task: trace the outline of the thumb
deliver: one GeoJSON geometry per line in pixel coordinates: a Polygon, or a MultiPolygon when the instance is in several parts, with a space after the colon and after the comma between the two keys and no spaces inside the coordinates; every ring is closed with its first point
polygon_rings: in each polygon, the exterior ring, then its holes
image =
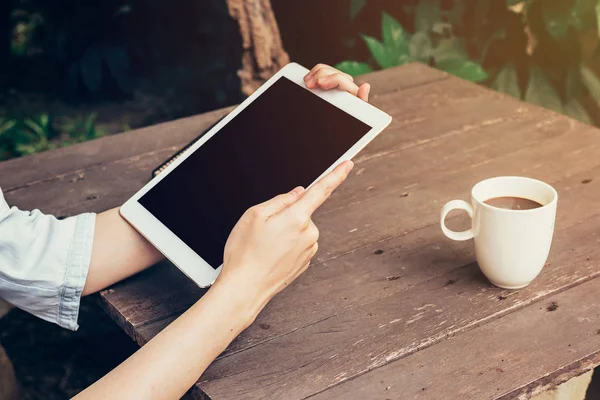
{"type": "Polygon", "coordinates": [[[288,207],[293,204],[301,197],[305,190],[303,187],[298,187],[287,193],[279,195],[265,202],[258,205],[258,207],[265,213],[262,215],[272,216],[282,211],[288,207]]]}
{"type": "Polygon", "coordinates": [[[360,86],[358,90],[357,95],[360,99],[366,102],[370,101],[369,100],[369,95],[371,87],[369,83],[365,83],[360,86]]]}

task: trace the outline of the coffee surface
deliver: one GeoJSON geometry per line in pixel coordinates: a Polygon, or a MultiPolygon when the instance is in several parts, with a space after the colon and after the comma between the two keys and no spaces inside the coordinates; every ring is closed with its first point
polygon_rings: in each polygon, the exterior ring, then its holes
{"type": "Polygon", "coordinates": [[[529,210],[539,208],[543,205],[533,200],[517,197],[497,197],[488,200],[484,202],[484,203],[494,207],[505,209],[514,210],[529,210]]]}

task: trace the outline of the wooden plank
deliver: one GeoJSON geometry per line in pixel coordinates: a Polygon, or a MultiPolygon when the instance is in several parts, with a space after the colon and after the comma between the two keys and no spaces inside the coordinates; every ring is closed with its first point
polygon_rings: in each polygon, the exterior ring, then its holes
{"type": "MultiPolygon", "coordinates": [[[[341,311],[403,291],[429,280],[448,274],[458,266],[470,264],[474,259],[472,244],[468,242],[454,242],[447,239],[440,232],[436,217],[435,221],[425,227],[380,243],[375,243],[333,260],[315,264],[283,293],[276,297],[258,317],[255,324],[238,337],[225,354],[237,352],[326,319],[341,311]]],[[[561,207],[572,207],[574,212],[559,212],[557,219],[557,236],[564,230],[580,222],[582,214],[593,211],[600,195],[600,166],[595,169],[552,182],[559,192],[561,207]],[[581,184],[580,182],[591,178],[598,179],[598,183],[581,184]]],[[[162,320],[157,319],[148,324],[137,325],[138,344],[143,345],[179,315],[175,314],[162,320]]],[[[127,299],[133,303],[154,302],[145,295],[127,299]]],[[[156,280],[154,290],[170,291],[156,280]]],[[[186,298],[191,306],[195,298],[182,292],[181,299],[186,298]]]]}
{"type": "Polygon", "coordinates": [[[201,132],[224,115],[231,111],[232,107],[222,109],[195,116],[131,131],[126,133],[109,136],[95,140],[0,163],[0,183],[4,191],[8,192],[17,188],[26,187],[67,174],[71,174],[95,166],[109,163],[139,155],[159,152],[168,148],[173,153],[194,138],[201,132]]]}
{"type": "MultiPolygon", "coordinates": [[[[140,156],[135,156],[113,162],[93,166],[88,169],[69,174],[64,174],[50,180],[40,182],[36,185],[6,193],[8,201],[24,209],[40,207],[40,199],[46,199],[43,211],[57,214],[62,216],[85,211],[101,211],[120,204],[146,182],[148,171],[174,151],[174,147],[140,156]],[[52,188],[57,192],[56,196],[49,196],[47,188],[52,188]]],[[[519,114],[519,103],[513,102],[509,107],[500,107],[501,102],[494,103],[492,98],[486,103],[481,96],[492,92],[470,85],[467,92],[454,82],[452,86],[445,86],[440,89],[445,94],[444,101],[438,99],[437,103],[443,108],[453,103],[466,104],[472,108],[475,104],[487,103],[501,111],[484,120],[483,125],[463,125],[457,117],[444,116],[441,121],[450,121],[449,125],[439,122],[441,128],[473,135],[486,126],[496,127],[489,133],[497,136],[502,124],[496,126],[488,121],[501,121],[503,115],[519,114]],[[457,91],[457,97],[470,93],[474,96],[471,102],[452,100],[452,87],[457,91]]],[[[412,128],[393,130],[381,136],[372,146],[375,152],[379,143],[383,143],[389,148],[393,141],[397,141],[400,146],[406,145],[411,149],[417,143],[424,143],[420,147],[430,145],[439,150],[434,159],[444,159],[440,153],[444,147],[432,146],[436,141],[432,139],[439,135],[440,131],[432,129],[426,124],[422,126],[417,125],[412,128]]],[[[548,133],[541,129],[540,135],[550,135],[565,131],[566,117],[557,122],[551,113],[530,113],[536,116],[547,117],[541,121],[554,121],[548,133]]],[[[512,131],[516,131],[516,121],[531,121],[523,127],[534,129],[530,118],[514,117],[513,125],[506,126],[512,131]]],[[[423,108],[433,100],[429,96],[421,99],[423,108]]],[[[453,114],[466,113],[466,109],[455,109],[453,114]]],[[[406,101],[406,105],[415,101],[414,97],[420,97],[417,92],[413,98],[406,101]]],[[[429,112],[436,112],[436,108],[428,108],[429,112]]],[[[418,120],[433,120],[424,116],[418,120]]],[[[438,90],[419,90],[428,93],[438,90]]],[[[392,185],[381,185],[378,187],[392,187],[392,185]]],[[[381,165],[394,165],[392,162],[381,165]]],[[[429,154],[424,151],[417,154],[429,154]]],[[[413,163],[418,166],[424,163],[413,163]]],[[[364,154],[370,154],[368,149],[364,154]]],[[[482,111],[484,118],[486,113],[482,111]]]]}
{"type": "MultiPolygon", "coordinates": [[[[422,145],[445,136],[458,136],[469,131],[474,131],[489,125],[498,125],[507,120],[527,117],[528,114],[534,114],[543,121],[546,117],[559,114],[551,113],[474,84],[468,83],[455,78],[450,78],[435,83],[404,90],[401,95],[396,93],[380,95],[375,94],[371,102],[394,117],[389,128],[366,148],[357,159],[373,158],[396,151],[402,151],[407,148],[422,145]]],[[[563,122],[568,120],[563,117],[563,122]]]]}
{"type": "Polygon", "coordinates": [[[426,84],[443,80],[449,77],[447,73],[430,67],[420,63],[411,63],[398,67],[379,71],[358,77],[355,82],[359,83],[367,82],[371,84],[373,96],[378,96],[390,93],[394,93],[426,84]]]}
{"type": "MultiPolygon", "coordinates": [[[[166,286],[162,286],[162,290],[167,290],[165,291],[173,290],[179,293],[179,298],[183,304],[191,304],[198,298],[192,293],[190,297],[186,295],[185,291],[180,291],[178,286],[174,286],[170,288],[166,286]]],[[[135,290],[134,292],[128,295],[121,297],[127,299],[128,302],[136,303],[137,302],[151,303],[154,301],[148,298],[142,292],[138,298],[135,290]]],[[[437,219],[438,206],[433,203],[427,203],[430,207],[430,213],[435,216],[433,220],[427,220],[431,223],[437,219]]],[[[150,337],[147,332],[151,333],[151,334],[156,332],[153,326],[149,331],[140,333],[141,343],[143,343],[150,337]]],[[[144,323],[144,316],[135,315],[137,316],[128,315],[129,318],[143,325],[144,323]]],[[[167,314],[156,314],[157,310],[150,306],[151,313],[149,315],[153,315],[155,319],[161,316],[166,317],[170,316],[167,314]]],[[[164,268],[162,272],[167,275],[173,273],[172,270],[164,268]]],[[[125,307],[125,305],[116,305],[120,300],[116,300],[115,307],[120,309],[125,307]]],[[[462,156],[458,158],[466,161],[470,161],[467,156],[462,156]]],[[[411,229],[410,225],[404,225],[402,229],[411,229]]],[[[416,151],[416,149],[409,149],[406,153],[410,154],[411,151],[416,151]]],[[[128,287],[126,286],[119,286],[116,290],[128,287]]],[[[105,296],[107,301],[114,301],[108,298],[111,296],[105,296]]],[[[493,146],[487,146],[491,149],[498,148],[493,146]]],[[[582,166],[584,165],[578,162],[577,166],[582,166]]],[[[468,193],[468,189],[465,189],[464,193],[468,193]]],[[[555,126],[560,126],[560,124],[555,124],[555,126]]],[[[499,147],[501,152],[503,147],[499,147]]],[[[163,279],[157,280],[162,282],[163,279]]],[[[456,196],[460,196],[459,192],[456,196]]],[[[317,221],[319,221],[319,217],[317,217],[317,221]]],[[[525,129],[528,127],[526,124],[525,129]]],[[[368,193],[367,191],[362,193],[368,193]]]]}
{"type": "MultiPolygon", "coordinates": [[[[568,148],[565,144],[576,143],[568,134],[570,122],[565,124],[565,119],[561,117],[557,121],[555,116],[551,115],[547,121],[552,121],[546,127],[540,126],[525,123],[521,131],[517,125],[509,127],[505,141],[494,146],[486,146],[498,155],[502,154],[504,149],[514,150],[520,146],[514,145],[536,145],[536,142],[519,141],[517,136],[511,136],[509,132],[515,131],[524,136],[528,131],[535,132],[530,135],[536,137],[540,140],[544,138],[554,138],[560,142],[556,143],[552,142],[549,147],[545,144],[535,150],[541,154],[537,157],[542,160],[555,157],[555,163],[546,167],[543,175],[537,177],[551,181],[563,173],[568,174],[589,168],[597,159],[597,150],[592,146],[586,146],[595,142],[597,135],[595,131],[585,130],[578,132],[586,138],[581,144],[587,150],[583,153],[565,153],[568,148]],[[584,163],[574,161],[580,157],[585,157],[587,153],[588,162],[584,163]],[[546,147],[552,150],[549,154],[545,151],[546,147]],[[563,169],[562,162],[570,166],[563,169]],[[561,139],[564,134],[568,136],[561,139]],[[553,153],[557,153],[556,158],[553,153]]],[[[449,170],[441,164],[430,174],[424,173],[427,183],[411,189],[411,195],[407,198],[394,198],[400,208],[403,202],[408,208],[413,207],[416,214],[411,220],[407,221],[406,215],[396,208],[392,213],[382,214],[378,216],[372,213],[373,217],[372,222],[378,223],[383,219],[394,218],[397,222],[389,225],[395,229],[389,237],[402,236],[407,232],[437,221],[440,205],[434,199],[438,192],[445,192],[447,199],[454,197],[466,197],[470,187],[476,180],[466,179],[459,174],[450,179],[442,173],[449,170]],[[426,213],[426,217],[418,217],[426,213]],[[429,178],[429,174],[436,177],[429,178]]],[[[479,168],[479,163],[484,163],[485,169],[479,174],[482,178],[503,170],[505,164],[510,165],[510,170],[504,170],[508,173],[524,174],[529,172],[531,166],[536,166],[526,149],[511,155],[513,158],[506,160],[497,159],[490,163],[488,157],[481,158],[481,154],[488,155],[493,154],[485,151],[477,151],[477,147],[482,148],[483,144],[479,143],[469,155],[458,155],[456,161],[460,161],[470,168],[474,169],[479,168]]],[[[170,315],[162,315],[167,319],[151,324],[139,332],[138,338],[142,344],[155,334],[175,317],[170,315]]],[[[274,329],[270,332],[264,332],[258,331],[256,337],[248,337],[247,341],[241,342],[236,342],[232,348],[234,350],[263,340],[267,337],[281,333],[274,329]]],[[[427,153],[431,151],[427,144],[420,149],[415,147],[407,149],[404,153],[410,158],[410,153],[420,151],[427,153]]],[[[500,137],[504,129],[500,126],[496,126],[492,131],[486,132],[492,137],[500,137]]],[[[175,288],[180,294],[182,301],[191,304],[195,300],[195,296],[189,296],[175,288]]],[[[132,302],[153,302],[146,296],[136,298],[132,296],[126,296],[132,302]]],[[[326,205],[325,210],[326,215],[320,215],[315,219],[322,227],[326,225],[320,221],[331,216],[326,205]]],[[[358,236],[362,241],[358,247],[370,244],[370,235],[358,236]]],[[[348,232],[352,227],[340,233],[339,243],[346,241],[348,232]]],[[[352,185],[355,180],[359,179],[361,175],[353,178],[345,187],[352,185]]],[[[402,187],[403,182],[399,181],[390,190],[398,186],[402,187]]],[[[395,175],[400,175],[405,169],[399,168],[395,175]]],[[[394,174],[392,170],[389,174],[380,174],[386,178],[394,174]]],[[[409,176],[404,185],[414,182],[409,176]]],[[[326,260],[332,257],[323,257],[319,255],[318,260],[326,260]]],[[[363,212],[358,204],[355,212],[359,213],[363,212]]],[[[341,218],[345,218],[351,221],[357,217],[348,218],[344,217],[341,210],[341,218]]],[[[133,319],[143,321],[143,317],[129,317],[133,319]]],[[[476,130],[472,130],[464,135],[474,134],[476,130]]],[[[335,219],[331,218],[329,224],[335,224],[335,219]]],[[[172,272],[166,268],[163,272],[167,274],[172,272]]],[[[155,319],[159,319],[159,315],[152,313],[155,319]]],[[[288,329],[294,329],[299,326],[293,325],[288,329]]],[[[172,290],[163,286],[162,290],[172,290]]],[[[530,121],[526,119],[517,122],[525,122],[530,121]]],[[[439,154],[439,158],[443,159],[443,154],[439,154]]],[[[336,196],[330,201],[335,202],[336,196]]],[[[457,153],[462,146],[458,146],[457,153]]],[[[369,193],[364,189],[362,193],[369,193]]],[[[282,324],[275,324],[282,328],[282,324]]],[[[419,171],[413,171],[416,175],[419,171]]],[[[142,321],[140,328],[144,325],[142,321]]],[[[402,162],[401,158],[398,163],[402,162]]]]}
{"type": "Polygon", "coordinates": [[[165,315],[180,314],[201,297],[207,290],[200,288],[170,263],[166,260],[141,273],[136,277],[121,282],[103,291],[101,296],[99,296],[101,304],[108,313],[128,335],[139,343],[140,339],[136,335],[137,327],[142,324],[152,322],[153,318],[161,318],[165,315]],[[128,290],[120,290],[125,286],[128,290]],[[182,297],[180,292],[185,293],[182,297]],[[168,288],[173,290],[162,290],[168,288]],[[139,301],[130,301],[134,299],[139,301]]]}
{"type": "MultiPolygon", "coordinates": [[[[64,172],[50,177],[43,175],[32,182],[11,187],[11,183],[20,182],[15,180],[19,175],[13,175],[17,171],[31,171],[31,167],[27,168],[18,160],[0,164],[0,179],[7,201],[24,209],[40,208],[45,212],[61,215],[70,215],[85,211],[102,211],[121,204],[149,179],[150,171],[181,147],[184,143],[174,146],[148,149],[147,145],[133,145],[146,138],[153,143],[162,143],[156,138],[163,134],[170,137],[179,137],[176,132],[185,136],[186,143],[202,130],[195,127],[215,120],[212,113],[209,120],[197,121],[193,119],[186,119],[149,128],[142,135],[139,131],[128,133],[126,143],[112,138],[107,138],[85,144],[92,148],[89,153],[98,152],[97,145],[102,145],[102,158],[90,158],[85,166],[69,167],[71,172],[64,172]],[[49,186],[62,195],[49,196],[48,191],[49,186]],[[123,149],[134,149],[133,154],[123,158],[127,153],[123,149]],[[116,156],[108,156],[110,149],[116,149],[116,156]],[[48,200],[41,206],[40,199],[48,200]],[[150,150],[144,153],[138,153],[143,150],[150,150]]],[[[392,142],[397,140],[399,145],[411,140],[416,141],[428,140],[438,132],[424,133],[426,130],[412,130],[420,135],[412,140],[405,135],[392,136],[392,142]]],[[[70,166],[72,156],[53,161],[49,170],[51,174],[70,166]]],[[[465,91],[461,89],[461,94],[472,95],[474,104],[481,101],[482,90],[465,91]]],[[[406,90],[415,97],[421,97],[421,88],[406,90]]],[[[427,104],[432,102],[432,96],[423,96],[420,100],[427,104]]],[[[446,91],[444,87],[433,91],[439,96],[446,91]]],[[[389,147],[395,145],[385,138],[383,145],[389,147]]],[[[448,99],[439,103],[440,108],[446,105],[452,100],[448,99]]],[[[41,152],[39,164],[46,162],[41,152]]],[[[404,123],[396,123],[400,128],[404,123]]],[[[406,105],[410,103],[407,98],[406,105]]],[[[217,116],[222,115],[222,110],[217,116]]]]}
{"type": "Polygon", "coordinates": [[[453,170],[454,166],[448,165],[449,173],[435,176],[423,175],[423,182],[413,186],[408,193],[404,187],[397,187],[380,195],[325,214],[318,214],[316,220],[321,232],[320,249],[317,260],[327,260],[361,247],[366,244],[383,241],[430,224],[438,218],[439,209],[446,201],[457,198],[468,198],[472,185],[491,176],[508,175],[526,175],[546,181],[554,181],[557,177],[584,171],[600,162],[600,137],[573,135],[571,140],[567,138],[544,141],[534,148],[525,149],[501,158],[468,166],[463,170],[453,170]],[[353,216],[346,219],[342,216],[353,216]]]}
{"type": "Polygon", "coordinates": [[[597,297],[600,292],[600,280],[596,278],[589,282],[582,284],[466,333],[449,339],[439,344],[344,383],[311,398],[315,400],[326,400],[357,398],[382,399],[478,399],[526,399],[566,381],[600,364],[600,302],[597,297]]]}
{"type": "Polygon", "coordinates": [[[428,280],[388,296],[384,294],[372,301],[366,301],[339,312],[327,319],[216,361],[200,380],[199,387],[213,399],[231,399],[276,398],[281,399],[304,398],[438,343],[449,337],[462,333],[600,275],[600,233],[597,228],[600,223],[600,214],[557,234],[550,263],[539,278],[528,288],[517,292],[510,292],[491,287],[479,271],[475,263],[462,266],[456,264],[454,269],[442,276],[428,280]]]}

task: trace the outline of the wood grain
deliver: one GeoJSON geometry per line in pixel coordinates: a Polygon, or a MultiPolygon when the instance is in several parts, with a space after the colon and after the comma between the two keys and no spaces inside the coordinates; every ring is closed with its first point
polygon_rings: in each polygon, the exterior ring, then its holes
{"type": "MultiPolygon", "coordinates": [[[[534,392],[572,376],[598,363],[596,337],[580,336],[573,318],[597,318],[599,305],[591,295],[599,276],[600,174],[600,137],[599,130],[417,64],[359,77],[373,83],[373,103],[393,115],[395,122],[358,157],[353,175],[314,217],[321,230],[320,251],[311,269],[269,304],[253,326],[244,332],[210,368],[187,397],[202,398],[204,391],[214,399],[257,398],[298,399],[313,396],[320,398],[511,398],[534,392]],[[443,237],[437,224],[442,203],[453,198],[467,198],[472,184],[491,175],[528,175],[554,184],[560,195],[555,241],[549,264],[531,287],[514,293],[491,287],[478,270],[471,243],[451,242],[443,237]],[[524,332],[535,331],[540,343],[556,346],[545,355],[535,346],[530,359],[524,332]],[[560,330],[560,336],[534,329],[550,316],[549,326],[560,330]],[[496,358],[509,353],[511,362],[499,373],[496,358]],[[554,313],[544,312],[547,301],[558,301],[561,307],[554,313]],[[586,305],[563,315],[562,304],[586,305]],[[576,348],[565,351],[558,345],[562,339],[576,348]],[[497,331],[515,340],[502,341],[497,331]],[[442,392],[446,381],[453,390],[442,392]]],[[[1,164],[0,181],[10,202],[23,208],[37,208],[62,216],[118,206],[149,179],[150,170],[226,112],[220,111],[1,164]]],[[[100,293],[101,304],[130,336],[143,345],[204,294],[175,268],[166,262],[100,293]]],[[[464,216],[452,216],[450,225],[466,225],[464,216]]]]}
{"type": "MultiPolygon", "coordinates": [[[[39,208],[44,212],[65,216],[87,211],[102,211],[119,205],[147,182],[151,170],[195,137],[205,128],[226,113],[229,108],[200,116],[192,117],[131,132],[100,139],[87,143],[0,164],[0,183],[9,202],[24,209],[39,208]],[[56,196],[47,195],[49,188],[55,192],[56,196]]],[[[408,88],[407,93],[418,94],[417,90],[408,88]]],[[[439,77],[437,72],[432,72],[432,78],[439,77]]]]}
{"type": "Polygon", "coordinates": [[[5,192],[9,192],[17,188],[30,187],[45,181],[59,178],[64,175],[80,172],[88,168],[146,154],[151,154],[166,150],[172,154],[195,137],[206,128],[233,108],[223,109],[195,116],[131,131],[126,133],[109,136],[95,140],[0,163],[0,184],[5,192]]]}
{"type": "MultiPolygon", "coordinates": [[[[510,102],[509,106],[500,107],[500,100],[497,104],[492,103],[504,118],[504,124],[471,124],[477,128],[465,129],[463,123],[454,119],[454,124],[458,123],[463,135],[473,135],[463,142],[455,140],[452,136],[445,143],[442,138],[443,146],[429,147],[434,141],[429,141],[421,146],[411,146],[400,154],[404,155],[403,159],[394,160],[394,163],[382,162],[382,169],[405,160],[417,160],[420,154],[429,154],[439,148],[443,150],[454,142],[459,144],[449,157],[456,156],[450,160],[459,165],[459,172],[462,167],[459,162],[470,168],[477,168],[481,163],[490,165],[480,175],[484,177],[506,164],[510,165],[514,173],[527,173],[527,168],[534,166],[539,169],[541,165],[532,164],[530,156],[525,150],[525,148],[537,146],[542,139],[556,139],[561,141],[557,143],[552,143],[550,148],[559,153],[563,153],[567,148],[563,145],[573,142],[569,136],[573,129],[572,123],[564,117],[560,117],[550,113],[527,111],[522,110],[522,104],[518,102],[510,102]],[[513,160],[504,161],[500,156],[511,151],[518,153],[512,157],[519,163],[512,162],[513,160]],[[480,137],[505,138],[501,141],[491,140],[491,144],[487,146],[485,140],[478,139],[477,132],[480,137]],[[490,158],[494,154],[498,155],[494,163],[490,164],[490,158]],[[519,139],[519,135],[528,136],[529,140],[519,139]],[[511,119],[506,119],[511,113],[515,114],[511,119]],[[474,143],[473,147],[469,147],[470,142],[474,143]],[[458,151],[465,150],[465,154],[458,151]],[[466,142],[467,146],[461,145],[466,142]],[[491,152],[486,153],[486,149],[491,152]]],[[[458,187],[456,182],[445,177],[443,173],[449,171],[447,164],[434,162],[428,163],[408,162],[408,168],[400,169],[394,175],[393,170],[387,171],[381,175],[387,178],[390,176],[394,177],[399,176],[401,180],[404,172],[413,173],[404,182],[397,180],[393,185],[389,184],[389,190],[393,190],[397,187],[407,186],[420,175],[426,175],[424,181],[428,181],[427,175],[440,176],[437,179],[433,178],[429,184],[411,189],[410,196],[406,198],[398,197],[398,207],[412,208],[412,203],[429,213],[428,218],[415,218],[414,222],[420,223],[412,226],[407,223],[405,215],[398,209],[393,210],[392,219],[403,219],[395,225],[396,229],[401,228],[401,230],[393,232],[392,236],[404,236],[411,228],[416,229],[420,228],[420,224],[430,224],[436,222],[439,205],[436,200],[424,201],[424,199],[431,198],[436,190],[445,192],[447,187],[457,187],[447,195],[448,199],[452,197],[464,197],[469,188],[476,180],[466,180],[461,176],[457,174],[456,179],[463,181],[458,187]],[[433,166],[437,167],[428,173],[428,168],[433,166]]],[[[367,170],[351,179],[344,188],[351,187],[355,183],[364,190],[349,190],[348,196],[360,191],[364,196],[373,190],[367,190],[369,181],[373,184],[376,174],[365,180],[360,179],[368,175],[367,170]]],[[[567,169],[563,172],[571,172],[589,168],[590,164],[573,163],[574,159],[586,155],[581,153],[573,154],[567,153],[562,156],[567,157],[566,163],[570,165],[575,169],[567,169]]],[[[138,335],[138,339],[142,339],[141,343],[146,341],[162,328],[161,322],[152,323],[138,335]]],[[[553,174],[562,172],[561,162],[556,162],[554,168],[547,170],[546,176],[537,176],[546,179],[551,178],[553,174]]],[[[585,128],[581,126],[584,136],[588,142],[594,142],[596,135],[595,131],[591,132],[591,128],[585,128]]],[[[179,291],[181,299],[185,298],[189,304],[196,300],[195,296],[188,296],[183,292],[179,291]]],[[[249,346],[264,339],[265,332],[257,338],[247,342],[249,346]]],[[[133,302],[137,301],[144,302],[152,301],[143,296],[138,299],[127,296],[133,302]]],[[[389,219],[389,213],[372,219],[374,223],[383,218],[389,219]]],[[[501,120],[500,116],[496,118],[492,115],[483,115],[488,120],[501,120]]],[[[542,149],[538,149],[542,160],[549,156],[542,149]]],[[[431,160],[443,159],[443,152],[433,156],[431,160]]],[[[172,273],[172,269],[164,268],[163,272],[167,274],[172,273]]],[[[330,218],[326,205],[324,218],[330,218]]],[[[343,243],[348,239],[344,235],[339,242],[343,243]]],[[[173,319],[168,314],[165,323],[173,319]]],[[[588,149],[591,153],[595,151],[593,147],[588,149]]],[[[482,98],[476,98],[477,102],[481,103],[482,98]]],[[[335,215],[330,216],[334,224],[335,215]]],[[[386,157],[396,157],[393,153],[386,157]]],[[[594,162],[595,157],[587,157],[594,162]]],[[[337,196],[330,201],[335,203],[337,196]]],[[[392,131],[390,134],[401,135],[392,131]]],[[[428,130],[421,127],[417,127],[421,130],[428,130]]],[[[347,235],[349,229],[342,234],[347,235]]],[[[446,93],[449,88],[443,88],[446,93]]],[[[452,127],[444,126],[444,128],[450,129],[452,127]]],[[[489,92],[480,90],[484,94],[489,92]]],[[[451,100],[450,92],[447,96],[451,100]]],[[[461,93],[466,92],[462,88],[461,93]]],[[[447,121],[444,117],[441,121],[447,121]]],[[[363,162],[368,163],[371,159],[363,162]]],[[[467,103],[470,107],[474,105],[467,103]]],[[[162,287],[167,291],[170,289],[162,287]]],[[[359,172],[362,169],[357,167],[359,172]]],[[[473,92],[471,87],[469,91],[473,92]]]]}
{"type": "Polygon", "coordinates": [[[600,304],[597,300],[600,292],[600,279],[585,283],[484,325],[467,333],[450,338],[439,344],[361,376],[311,398],[315,400],[326,400],[357,398],[382,399],[474,399],[526,399],[591,369],[600,363],[600,304]],[[555,311],[549,311],[552,304],[558,305],[555,311]]]}
{"type": "Polygon", "coordinates": [[[387,94],[401,92],[406,89],[440,81],[449,78],[448,74],[439,70],[427,67],[419,63],[410,63],[398,68],[383,70],[358,77],[354,80],[359,84],[367,82],[371,85],[371,100],[387,94]]]}
{"type": "MultiPolygon", "coordinates": [[[[403,290],[422,282],[447,273],[458,266],[473,263],[474,257],[471,243],[458,243],[447,240],[438,229],[437,218],[430,225],[379,243],[375,243],[333,260],[315,264],[287,290],[271,302],[252,327],[242,334],[229,348],[228,352],[238,351],[330,317],[341,310],[403,290]],[[261,325],[270,327],[267,331],[261,325]],[[363,267],[370,264],[370,268],[363,267]]],[[[552,183],[561,194],[561,204],[577,204],[577,210],[595,210],[596,199],[600,194],[600,167],[552,183]],[[581,181],[598,176],[599,183],[582,184],[581,181]]],[[[157,319],[148,324],[139,324],[137,338],[140,344],[144,344],[175,318],[177,315],[170,315],[164,320],[157,319]]],[[[580,222],[581,215],[577,213],[558,213],[557,232],[580,222]]],[[[128,296],[126,302],[149,304],[155,303],[142,292],[134,297],[128,296]]],[[[186,294],[184,289],[180,295],[181,301],[187,301],[190,305],[196,300],[195,296],[186,294]]],[[[155,279],[154,291],[166,289],[161,283],[168,279],[155,279]]],[[[171,271],[164,268],[161,272],[166,277],[171,271]]]]}
{"type": "MultiPolygon", "coordinates": [[[[475,263],[457,264],[446,273],[399,290],[390,288],[399,281],[381,280],[368,288],[375,293],[350,306],[338,309],[331,317],[224,358],[214,363],[204,375],[200,387],[213,398],[302,398],[411,354],[460,333],[596,276],[600,275],[600,249],[598,249],[600,215],[557,233],[550,263],[539,278],[527,289],[517,292],[509,292],[491,287],[480,273],[475,263]],[[293,357],[288,357],[282,349],[294,349],[293,357]],[[231,385],[230,376],[235,376],[236,386],[231,385]],[[582,242],[573,249],[573,239],[582,242]]],[[[411,260],[401,260],[400,265],[411,272],[424,263],[416,257],[411,260]]],[[[320,299],[332,300],[341,293],[333,291],[328,297],[321,293],[320,299]]],[[[276,321],[262,320],[272,326],[276,321]]],[[[362,286],[356,286],[355,291],[362,291],[362,286]]],[[[377,264],[373,262],[369,266],[376,269],[377,264]]]]}
{"type": "MultiPolygon", "coordinates": [[[[336,194],[324,208],[323,214],[340,207],[335,202],[343,195],[351,200],[364,199],[379,195],[382,190],[369,190],[370,186],[377,184],[382,179],[398,178],[392,182],[388,182],[379,186],[388,190],[408,186],[422,175],[441,176],[448,171],[447,163],[439,162],[421,162],[431,155],[432,160],[442,160],[449,149],[449,162],[460,166],[461,162],[468,166],[487,161],[496,156],[537,144],[539,140],[546,138],[556,138],[568,131],[569,124],[566,118],[532,112],[522,106],[520,102],[513,101],[503,106],[502,97],[497,100],[493,95],[490,102],[496,112],[491,114],[483,112],[484,121],[503,121],[504,124],[487,123],[466,125],[455,118],[443,118],[439,130],[431,129],[431,125],[420,126],[418,124],[409,125],[405,131],[391,130],[380,137],[390,143],[389,136],[413,143],[424,138],[423,131],[434,135],[460,127],[461,137],[466,136],[464,141],[457,141],[454,134],[438,140],[428,140],[425,136],[425,143],[419,146],[408,146],[403,152],[387,153],[381,163],[382,174],[377,174],[376,162],[380,157],[358,162],[357,173],[343,188],[344,193],[340,195],[336,194]],[[528,141],[519,139],[519,135],[524,136],[531,131],[535,132],[528,141]],[[490,145],[480,138],[504,138],[499,141],[492,140],[490,145]],[[398,168],[393,166],[403,162],[408,168],[398,168]],[[548,129],[538,127],[542,122],[547,123],[548,129]],[[466,142],[468,146],[460,145],[466,142]],[[473,127],[468,130],[465,126],[473,127]]],[[[429,223],[436,221],[439,206],[432,202],[423,202],[420,192],[424,187],[415,187],[410,191],[411,199],[403,199],[400,192],[398,206],[405,202],[409,206],[412,201],[426,205],[431,215],[431,219],[419,221],[429,223]]],[[[482,101],[481,96],[493,93],[470,85],[467,90],[460,88],[460,96],[469,93],[474,96],[473,101],[453,102],[459,104],[467,104],[469,108],[482,101]]],[[[458,87],[454,81],[453,86],[447,85],[438,90],[430,89],[426,91],[437,96],[441,93],[446,93],[444,102],[438,101],[443,108],[452,103],[452,87],[458,87]]],[[[189,295],[176,286],[170,287],[162,285],[162,290],[176,292],[184,304],[192,304],[197,298],[193,293],[189,295]]],[[[141,332],[137,337],[142,344],[162,328],[159,322],[141,332]]],[[[135,304],[139,302],[154,303],[142,293],[140,297],[136,297],[137,293],[134,289],[129,295],[123,297],[135,304]]],[[[161,315],[155,313],[156,309],[149,305],[151,320],[158,320],[161,315]]],[[[403,235],[413,227],[406,224],[398,224],[404,231],[396,233],[403,235]]],[[[143,316],[126,314],[130,320],[145,321],[143,316]]],[[[163,268],[161,274],[179,274],[171,268],[163,268]]],[[[439,179],[430,184],[430,189],[439,187],[439,179]]],[[[456,196],[461,196],[469,190],[465,185],[463,193],[456,191],[456,196]]],[[[116,193],[118,188],[110,182],[112,193],[116,193]]],[[[167,313],[165,323],[173,319],[167,313]]],[[[127,292],[127,285],[117,287],[127,292]]],[[[400,209],[393,212],[402,218],[400,209]]],[[[117,309],[128,308],[114,303],[117,309]]],[[[422,102],[429,102],[432,98],[426,97],[422,102]]],[[[156,282],[169,281],[169,279],[157,279],[156,282]]],[[[529,161],[526,157],[524,164],[529,166],[529,161]]],[[[367,241],[371,238],[357,235],[367,241]]],[[[115,170],[115,174],[121,171],[120,166],[115,170]]],[[[341,242],[347,241],[347,237],[342,237],[341,242]]],[[[343,214],[343,210],[332,217],[343,214]]],[[[376,217],[372,222],[379,223],[376,217]]],[[[492,168],[503,162],[497,162],[492,168]]],[[[318,215],[317,222],[322,218],[318,215]]],[[[135,286],[135,280],[130,284],[135,286]]],[[[416,99],[421,95],[415,94],[416,99]]],[[[110,301],[109,296],[104,296],[110,301]]]]}

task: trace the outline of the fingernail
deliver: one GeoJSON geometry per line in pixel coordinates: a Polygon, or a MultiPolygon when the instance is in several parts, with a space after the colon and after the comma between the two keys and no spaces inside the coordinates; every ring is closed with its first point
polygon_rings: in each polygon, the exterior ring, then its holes
{"type": "Polygon", "coordinates": [[[354,166],[354,163],[352,161],[348,161],[347,165],[346,166],[346,172],[349,173],[350,173],[354,166]]]}
{"type": "Polygon", "coordinates": [[[294,195],[297,196],[301,194],[304,190],[304,188],[302,187],[298,187],[296,188],[292,191],[293,196],[294,195]]]}

